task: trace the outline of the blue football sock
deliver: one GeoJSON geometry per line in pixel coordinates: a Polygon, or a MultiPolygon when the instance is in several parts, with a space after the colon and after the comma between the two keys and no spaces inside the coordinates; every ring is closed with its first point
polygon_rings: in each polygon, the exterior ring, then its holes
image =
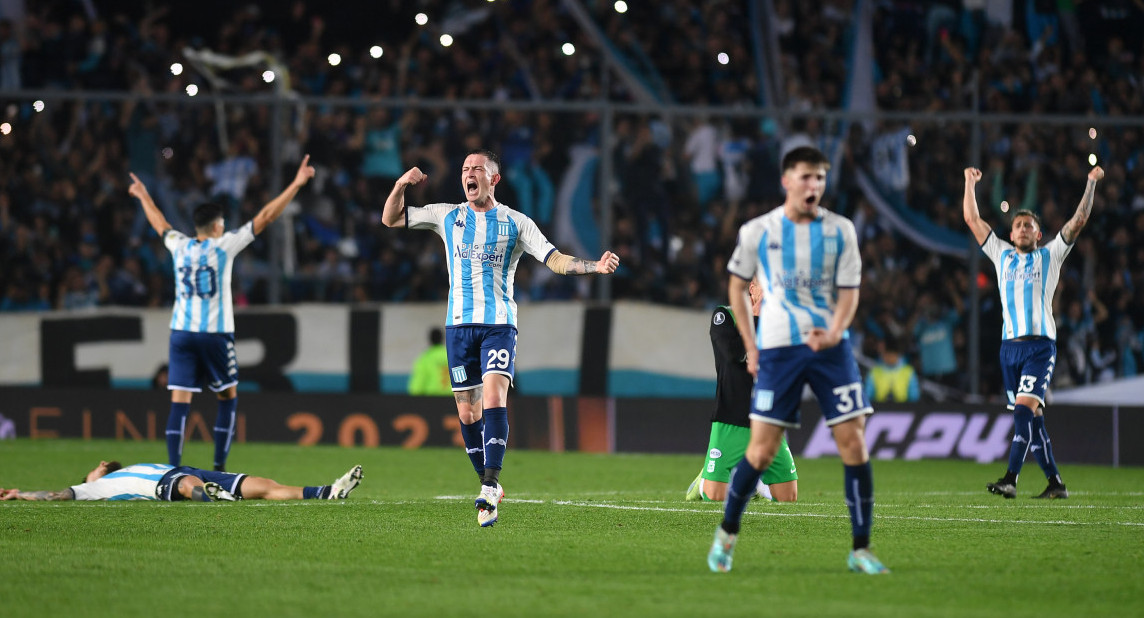
{"type": "Polygon", "coordinates": [[[844,491],[845,500],[848,507],[855,544],[854,550],[867,547],[872,523],[872,514],[874,501],[873,494],[872,467],[868,461],[863,464],[855,466],[844,465],[845,484],[844,491]]]}
{"type": "Polygon", "coordinates": [[[215,446],[214,457],[214,466],[216,470],[224,470],[233,438],[237,404],[237,397],[233,398],[218,400],[218,411],[215,425],[213,429],[215,446]]]}
{"type": "Polygon", "coordinates": [[[460,427],[462,436],[465,444],[467,454],[475,470],[479,476],[483,475],[485,466],[484,462],[485,458],[483,443],[483,439],[484,419],[478,421],[468,425],[461,423],[460,427]]]}
{"type": "Polygon", "coordinates": [[[180,466],[186,418],[190,409],[190,403],[178,403],[172,402],[166,428],[166,438],[169,464],[173,466],[180,466]]]}
{"type": "Polygon", "coordinates": [[[724,504],[724,515],[722,527],[727,533],[738,534],[742,515],[755,492],[757,483],[762,474],[762,470],[754,469],[745,456],[732,471],[724,504]]]}
{"type": "Polygon", "coordinates": [[[1021,470],[1032,439],[1032,425],[1034,416],[1031,408],[1018,403],[1014,408],[1014,434],[1009,458],[1008,471],[1015,481],[1021,470]]]}
{"type": "Polygon", "coordinates": [[[303,499],[328,499],[329,495],[332,490],[331,486],[327,485],[321,486],[307,486],[303,487],[303,499]]]}
{"type": "Polygon", "coordinates": [[[500,469],[504,467],[504,453],[508,446],[508,408],[485,408],[485,467],[500,469]]]}
{"type": "Polygon", "coordinates": [[[1044,425],[1044,416],[1033,416],[1032,425],[1032,437],[1030,449],[1037,460],[1047,479],[1055,483],[1061,483],[1057,466],[1052,451],[1051,442],[1044,425]]]}

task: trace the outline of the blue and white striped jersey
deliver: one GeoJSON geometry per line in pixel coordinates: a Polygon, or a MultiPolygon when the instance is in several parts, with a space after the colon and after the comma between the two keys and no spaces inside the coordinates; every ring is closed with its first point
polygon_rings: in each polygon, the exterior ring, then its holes
{"type": "Polygon", "coordinates": [[[450,279],[447,326],[466,324],[517,324],[517,306],[513,296],[514,277],[520,256],[526,252],[543,263],[555,248],[529,217],[502,204],[497,204],[487,212],[476,212],[465,204],[435,204],[406,208],[406,226],[412,229],[432,229],[441,236],[448,254],[447,261],[450,279]]]}
{"type": "Polygon", "coordinates": [[[1052,311],[1052,305],[1063,261],[1072,248],[1059,234],[1050,242],[1026,254],[1018,253],[1014,246],[998,237],[991,231],[981,249],[993,261],[996,268],[1003,314],[1003,340],[1029,336],[1041,336],[1056,340],[1056,326],[1052,311]]]}
{"type": "Polygon", "coordinates": [[[817,219],[809,223],[797,224],[788,219],[781,206],[747,222],[740,228],[738,242],[728,264],[728,272],[747,280],[757,278],[764,290],[764,297],[757,325],[756,344],[760,350],[803,344],[812,328],[829,328],[837,301],[837,288],[858,288],[861,278],[861,260],[854,225],[847,218],[819,207],[817,219]]]}
{"type": "Polygon", "coordinates": [[[156,489],[162,477],[174,467],[164,464],[134,464],[108,474],[96,480],[71,487],[77,500],[157,500],[156,489]]]}
{"type": "Polygon", "coordinates": [[[172,330],[206,333],[234,333],[234,324],[231,280],[234,258],[255,239],[252,221],[235,230],[225,233],[219,238],[200,241],[175,230],[168,230],[164,236],[164,243],[172,254],[175,279],[175,299],[170,326],[172,330]]]}

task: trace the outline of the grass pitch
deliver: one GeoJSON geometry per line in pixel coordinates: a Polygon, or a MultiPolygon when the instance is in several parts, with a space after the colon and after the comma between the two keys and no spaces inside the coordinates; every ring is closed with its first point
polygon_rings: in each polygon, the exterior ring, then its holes
{"type": "MultiPolygon", "coordinates": [[[[0,614],[7,616],[297,615],[440,616],[1000,616],[1144,616],[1144,469],[1063,465],[1071,499],[1047,503],[1029,499],[1045,486],[1034,461],[1027,464],[1018,500],[989,496],[983,485],[999,476],[1004,464],[874,461],[876,499],[873,549],[894,573],[874,578],[846,571],[849,531],[838,459],[799,460],[799,503],[752,502],[747,512],[732,574],[709,573],[704,560],[722,505],[681,500],[702,462],[702,456],[560,454],[509,450],[502,482],[507,492],[496,527],[479,529],[472,504],[479,490],[467,459],[460,449],[357,449],[238,443],[232,453],[229,468],[297,485],[330,483],[356,462],[364,465],[364,482],[347,501],[203,503],[0,503],[0,614]]],[[[131,463],[165,460],[165,447],[159,442],[20,440],[0,443],[0,486],[56,490],[75,483],[102,458],[131,463]]],[[[207,466],[211,447],[189,444],[185,462],[207,466]]]]}

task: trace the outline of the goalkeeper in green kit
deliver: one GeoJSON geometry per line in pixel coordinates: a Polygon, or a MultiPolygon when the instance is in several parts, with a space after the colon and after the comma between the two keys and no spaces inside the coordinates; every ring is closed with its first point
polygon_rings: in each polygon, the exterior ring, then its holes
{"type": "MultiPolygon", "coordinates": [[[[720,306],[714,310],[710,327],[710,334],[715,360],[717,378],[716,395],[716,406],[711,418],[712,424],[710,439],[703,469],[686,491],[686,500],[693,501],[701,500],[722,501],[725,497],[731,472],[743,457],[750,439],[750,423],[751,399],[754,380],[746,366],[746,352],[730,307],[720,306]]],[[[762,497],[781,502],[794,502],[797,498],[797,472],[791,452],[784,436],[776,456],[759,481],[758,492],[762,497]]],[[[753,315],[757,317],[762,303],[763,291],[753,279],[748,287],[753,315]]]]}

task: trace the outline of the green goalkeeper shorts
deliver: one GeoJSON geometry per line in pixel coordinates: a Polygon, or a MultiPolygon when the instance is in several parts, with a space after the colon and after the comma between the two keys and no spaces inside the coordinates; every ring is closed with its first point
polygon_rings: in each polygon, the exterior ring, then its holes
{"type": "MultiPolygon", "coordinates": [[[[750,440],[750,428],[748,428],[713,421],[707,455],[702,475],[705,480],[725,483],[729,482],[731,471],[743,457],[750,440]]],[[[791,451],[784,435],[774,459],[762,476],[762,482],[769,485],[798,480],[797,471],[791,451]]]]}

